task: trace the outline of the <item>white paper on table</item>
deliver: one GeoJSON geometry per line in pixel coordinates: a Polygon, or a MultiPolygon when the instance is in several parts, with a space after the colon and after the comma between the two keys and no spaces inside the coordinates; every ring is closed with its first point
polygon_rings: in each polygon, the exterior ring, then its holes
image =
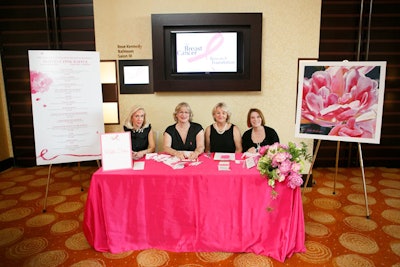
{"type": "Polygon", "coordinates": [[[169,166],[174,169],[181,169],[185,167],[185,163],[181,161],[180,160],[179,158],[175,157],[169,157],[162,161],[165,164],[169,166]]]}
{"type": "Polygon", "coordinates": [[[185,165],[183,162],[179,162],[171,166],[173,169],[182,169],[186,166],[185,165]]]}
{"type": "Polygon", "coordinates": [[[147,160],[149,159],[153,159],[159,154],[155,153],[148,153],[145,155],[145,159],[147,160]]]}
{"type": "Polygon", "coordinates": [[[145,164],[145,162],[143,161],[135,161],[133,164],[133,170],[144,170],[145,164]]]}
{"type": "Polygon", "coordinates": [[[218,170],[221,171],[229,171],[230,169],[230,162],[228,161],[220,161],[218,165],[218,170]]]}
{"type": "Polygon", "coordinates": [[[131,139],[129,131],[122,133],[112,133],[102,134],[101,137],[102,164],[103,171],[111,170],[126,169],[132,169],[131,139]]]}
{"type": "Polygon", "coordinates": [[[216,152],[214,155],[214,160],[221,160],[228,161],[226,160],[234,161],[235,159],[235,153],[228,153],[216,152]]]}
{"type": "Polygon", "coordinates": [[[172,156],[165,154],[159,154],[155,156],[152,159],[156,161],[157,162],[165,162],[163,161],[167,160],[172,157],[172,156]]]}
{"type": "Polygon", "coordinates": [[[245,152],[244,154],[243,152],[242,158],[246,158],[259,156],[261,154],[257,153],[245,152]]]}
{"type": "Polygon", "coordinates": [[[248,169],[252,168],[256,166],[255,159],[255,157],[250,157],[245,159],[246,168],[248,169]]]}

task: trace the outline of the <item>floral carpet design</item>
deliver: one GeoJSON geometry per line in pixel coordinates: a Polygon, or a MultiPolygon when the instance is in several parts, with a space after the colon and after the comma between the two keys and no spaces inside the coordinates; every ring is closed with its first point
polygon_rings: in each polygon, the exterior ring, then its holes
{"type": "Polygon", "coordinates": [[[48,166],[28,168],[13,168],[0,173],[0,266],[86,266],[195,267],[214,266],[218,267],[231,266],[235,267],[304,266],[349,266],[353,267],[384,266],[400,267],[400,168],[365,168],[366,188],[368,200],[369,219],[366,218],[364,191],[360,169],[339,168],[337,175],[335,168],[317,168],[313,170],[314,185],[303,190],[303,198],[307,252],[295,254],[282,263],[267,257],[249,253],[207,252],[196,252],[178,253],[154,249],[127,252],[118,254],[95,252],[87,242],[82,230],[83,213],[91,176],[97,167],[53,166],[51,170],[49,191],[46,206],[46,212],[43,212],[45,192],[48,174],[48,166]]]}

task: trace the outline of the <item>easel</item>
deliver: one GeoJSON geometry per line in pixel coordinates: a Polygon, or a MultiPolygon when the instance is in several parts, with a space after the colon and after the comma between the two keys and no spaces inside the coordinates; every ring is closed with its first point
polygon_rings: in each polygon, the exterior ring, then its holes
{"type": "MultiPolygon", "coordinates": [[[[48,210],[46,210],[47,206],[47,199],[48,195],[49,187],[51,172],[52,164],[49,165],[47,180],[45,195],[43,206],[43,208],[42,212],[44,213],[48,210]]],[[[78,164],[79,182],[80,181],[81,192],[85,191],[84,190],[82,183],[81,174],[81,167],[80,162],[76,163],[78,164]]],[[[100,165],[99,160],[95,160],[97,161],[97,166],[100,167],[100,165]]]]}
{"type": "MultiPolygon", "coordinates": [[[[370,216],[369,211],[368,204],[368,200],[366,188],[365,175],[363,161],[361,145],[362,144],[358,143],[358,150],[360,158],[360,166],[362,174],[362,178],[364,193],[366,212],[366,217],[368,220],[370,216]]],[[[318,140],[313,157],[311,164],[303,189],[303,194],[309,180],[315,160],[322,140],[318,140]]],[[[334,181],[333,194],[336,194],[336,180],[338,171],[339,151],[340,145],[340,141],[337,141],[336,157],[335,166],[335,174],[334,181]]]]}

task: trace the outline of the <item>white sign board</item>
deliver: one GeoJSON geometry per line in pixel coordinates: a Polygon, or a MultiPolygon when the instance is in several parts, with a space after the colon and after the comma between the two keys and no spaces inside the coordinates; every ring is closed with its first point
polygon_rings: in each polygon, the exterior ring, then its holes
{"type": "Polygon", "coordinates": [[[102,98],[102,92],[100,78],[100,61],[98,52],[37,50],[39,51],[28,51],[29,60],[32,106],[35,142],[36,160],[37,165],[44,165],[56,163],[77,162],[101,159],[100,135],[104,133],[102,98]]]}
{"type": "Polygon", "coordinates": [[[113,133],[103,134],[101,137],[102,161],[102,167],[103,171],[125,169],[132,169],[133,167],[131,147],[131,136],[129,132],[123,133],[113,133]]]}

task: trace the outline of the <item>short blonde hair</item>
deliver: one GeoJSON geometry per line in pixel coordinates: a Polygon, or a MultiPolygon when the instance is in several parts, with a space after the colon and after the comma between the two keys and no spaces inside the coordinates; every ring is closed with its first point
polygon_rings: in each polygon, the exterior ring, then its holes
{"type": "Polygon", "coordinates": [[[184,102],[179,103],[176,107],[174,112],[173,113],[173,117],[176,123],[178,120],[176,116],[181,109],[184,108],[188,109],[189,113],[189,121],[192,122],[193,114],[192,110],[191,109],[191,108],[188,103],[184,102]]]}
{"type": "Polygon", "coordinates": [[[251,121],[250,116],[251,118],[251,113],[254,112],[258,113],[262,120],[261,124],[264,126],[265,124],[265,119],[263,114],[260,109],[255,108],[251,108],[248,112],[247,119],[247,125],[250,129],[251,125],[251,121]]]}
{"type": "Polygon", "coordinates": [[[128,117],[127,117],[125,121],[124,126],[129,129],[133,129],[132,121],[132,117],[137,111],[142,110],[143,110],[144,114],[144,120],[142,126],[143,128],[146,124],[146,113],[143,107],[138,105],[136,105],[132,107],[128,117]]]}
{"type": "Polygon", "coordinates": [[[227,113],[227,117],[226,121],[229,123],[230,122],[231,114],[231,113],[228,107],[225,103],[221,102],[220,102],[216,104],[212,110],[212,115],[214,120],[215,122],[215,120],[214,116],[217,110],[217,108],[221,108],[223,111],[227,113]]]}

